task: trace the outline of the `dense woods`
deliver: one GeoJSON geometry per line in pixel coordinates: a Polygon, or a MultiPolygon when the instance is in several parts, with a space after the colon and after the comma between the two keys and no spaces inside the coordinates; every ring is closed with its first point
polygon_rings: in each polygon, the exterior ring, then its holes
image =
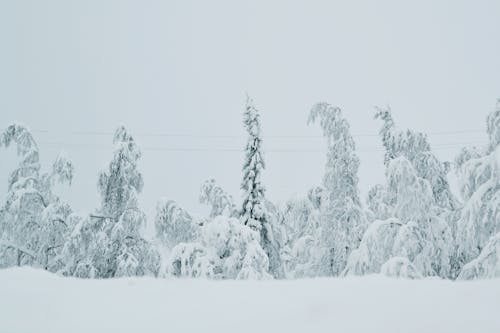
{"type": "Polygon", "coordinates": [[[373,186],[364,200],[360,197],[357,174],[360,163],[349,125],[340,108],[320,102],[310,109],[308,123],[319,128],[327,143],[326,162],[322,183],[314,185],[302,196],[277,205],[266,198],[266,187],[262,180],[266,165],[263,151],[262,126],[259,110],[249,97],[243,113],[243,123],[248,135],[242,168],[241,193],[227,193],[213,178],[200,185],[199,201],[211,207],[209,215],[202,218],[194,216],[177,204],[173,198],[159,199],[154,219],[155,237],[146,239],[143,231],[148,220],[137,202],[145,183],[138,165],[142,153],[132,134],[123,126],[116,129],[113,140],[114,152],[106,169],[100,172],[96,180],[100,203],[95,210],[84,215],[74,213],[71,206],[52,191],[56,182],[70,185],[78,167],[63,153],[54,161],[50,170],[41,170],[40,151],[29,128],[16,122],[1,131],[0,148],[16,147],[19,162],[8,178],[7,193],[0,203],[0,267],[30,266],[67,276],[86,278],[110,278],[128,276],[183,277],[221,279],[289,279],[309,277],[335,277],[379,273],[393,277],[412,278],[438,277],[445,279],[471,279],[500,277],[500,102],[486,119],[486,132],[490,141],[484,147],[464,147],[453,161],[440,161],[433,152],[426,134],[409,129],[399,129],[390,109],[376,108],[373,121],[380,122],[379,138],[384,148],[385,183],[373,186]],[[452,193],[446,176],[455,171],[460,182],[460,193],[452,193]]]}

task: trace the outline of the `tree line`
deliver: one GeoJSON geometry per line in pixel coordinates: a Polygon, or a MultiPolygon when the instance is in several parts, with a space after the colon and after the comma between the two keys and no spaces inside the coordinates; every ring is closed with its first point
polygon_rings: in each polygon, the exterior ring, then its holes
{"type": "Polygon", "coordinates": [[[487,145],[480,147],[464,147],[452,163],[440,161],[433,152],[426,133],[398,129],[389,108],[377,108],[374,117],[381,125],[379,135],[384,148],[385,183],[373,186],[364,201],[360,196],[358,184],[359,159],[349,124],[339,107],[320,102],[310,109],[308,124],[318,125],[327,143],[326,162],[322,183],[314,186],[302,196],[278,205],[269,201],[261,178],[266,166],[263,153],[260,113],[248,97],[243,115],[243,124],[248,135],[242,172],[241,190],[243,194],[240,205],[212,178],[201,185],[199,200],[210,207],[209,216],[195,217],[172,200],[163,198],[158,201],[154,218],[155,236],[147,239],[143,234],[147,219],[137,201],[145,183],[138,167],[142,152],[131,134],[123,125],[116,129],[113,139],[114,151],[107,168],[99,173],[97,181],[100,203],[94,211],[84,215],[75,213],[69,204],[52,190],[57,183],[71,184],[75,171],[72,161],[64,153],[58,156],[48,171],[41,170],[39,148],[27,126],[15,123],[3,130],[0,137],[0,147],[16,146],[19,163],[8,178],[7,193],[0,207],[0,267],[31,266],[68,276],[84,278],[110,278],[126,276],[184,277],[222,279],[284,279],[360,275],[379,273],[388,276],[410,278],[439,277],[447,280],[500,277],[500,108],[500,101],[486,119],[487,145]],[[460,182],[459,193],[452,193],[447,176],[448,172],[455,172],[460,182]]]}

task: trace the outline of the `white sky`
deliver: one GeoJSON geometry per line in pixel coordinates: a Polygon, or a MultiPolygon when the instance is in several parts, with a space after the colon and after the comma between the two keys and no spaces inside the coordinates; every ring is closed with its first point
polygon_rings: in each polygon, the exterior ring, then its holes
{"type": "MultiPolygon", "coordinates": [[[[484,142],[485,116],[493,109],[500,92],[500,1],[103,1],[0,1],[0,128],[17,119],[31,127],[40,145],[42,162],[48,167],[60,149],[66,150],[75,162],[77,173],[72,188],[60,190],[78,211],[93,210],[98,204],[96,185],[98,171],[110,160],[112,151],[111,132],[121,123],[128,126],[143,149],[141,168],[146,179],[141,205],[150,216],[153,212],[157,199],[162,196],[174,199],[194,213],[202,213],[206,210],[198,204],[199,187],[206,178],[213,177],[238,199],[243,153],[220,149],[243,149],[245,136],[241,121],[246,91],[253,97],[262,114],[267,166],[264,178],[270,199],[280,202],[321,182],[324,164],[325,146],[318,127],[306,125],[308,111],[315,102],[326,101],[342,107],[351,125],[361,157],[360,186],[363,193],[372,185],[384,180],[380,140],[374,136],[357,136],[377,133],[380,124],[373,120],[374,105],[391,105],[398,125],[428,132],[439,156],[451,160],[461,145],[484,142]]],[[[7,174],[17,163],[13,150],[0,152],[0,194],[5,194],[7,174]]]]}

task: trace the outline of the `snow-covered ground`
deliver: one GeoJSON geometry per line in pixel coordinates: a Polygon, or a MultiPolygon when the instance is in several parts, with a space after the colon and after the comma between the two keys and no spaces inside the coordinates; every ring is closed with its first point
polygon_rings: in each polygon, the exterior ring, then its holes
{"type": "Polygon", "coordinates": [[[438,280],[395,280],[377,276],[359,278],[282,281],[219,281],[136,278],[108,280],[82,280],[65,278],[28,268],[0,270],[0,332],[12,333],[21,332],[63,332],[67,333],[88,332],[251,332],[398,332],[455,332],[500,332],[500,280],[486,280],[470,282],[454,282],[438,280]]]}

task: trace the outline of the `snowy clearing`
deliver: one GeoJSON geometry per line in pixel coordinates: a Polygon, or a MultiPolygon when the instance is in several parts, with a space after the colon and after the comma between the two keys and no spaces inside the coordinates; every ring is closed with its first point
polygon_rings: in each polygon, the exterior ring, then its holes
{"type": "Polygon", "coordinates": [[[29,268],[0,270],[0,331],[12,333],[21,332],[149,332],[153,331],[168,332],[353,332],[500,332],[500,280],[485,280],[469,282],[454,282],[439,280],[395,280],[378,276],[286,281],[224,281],[136,278],[104,280],[82,280],[62,277],[29,268]]]}

